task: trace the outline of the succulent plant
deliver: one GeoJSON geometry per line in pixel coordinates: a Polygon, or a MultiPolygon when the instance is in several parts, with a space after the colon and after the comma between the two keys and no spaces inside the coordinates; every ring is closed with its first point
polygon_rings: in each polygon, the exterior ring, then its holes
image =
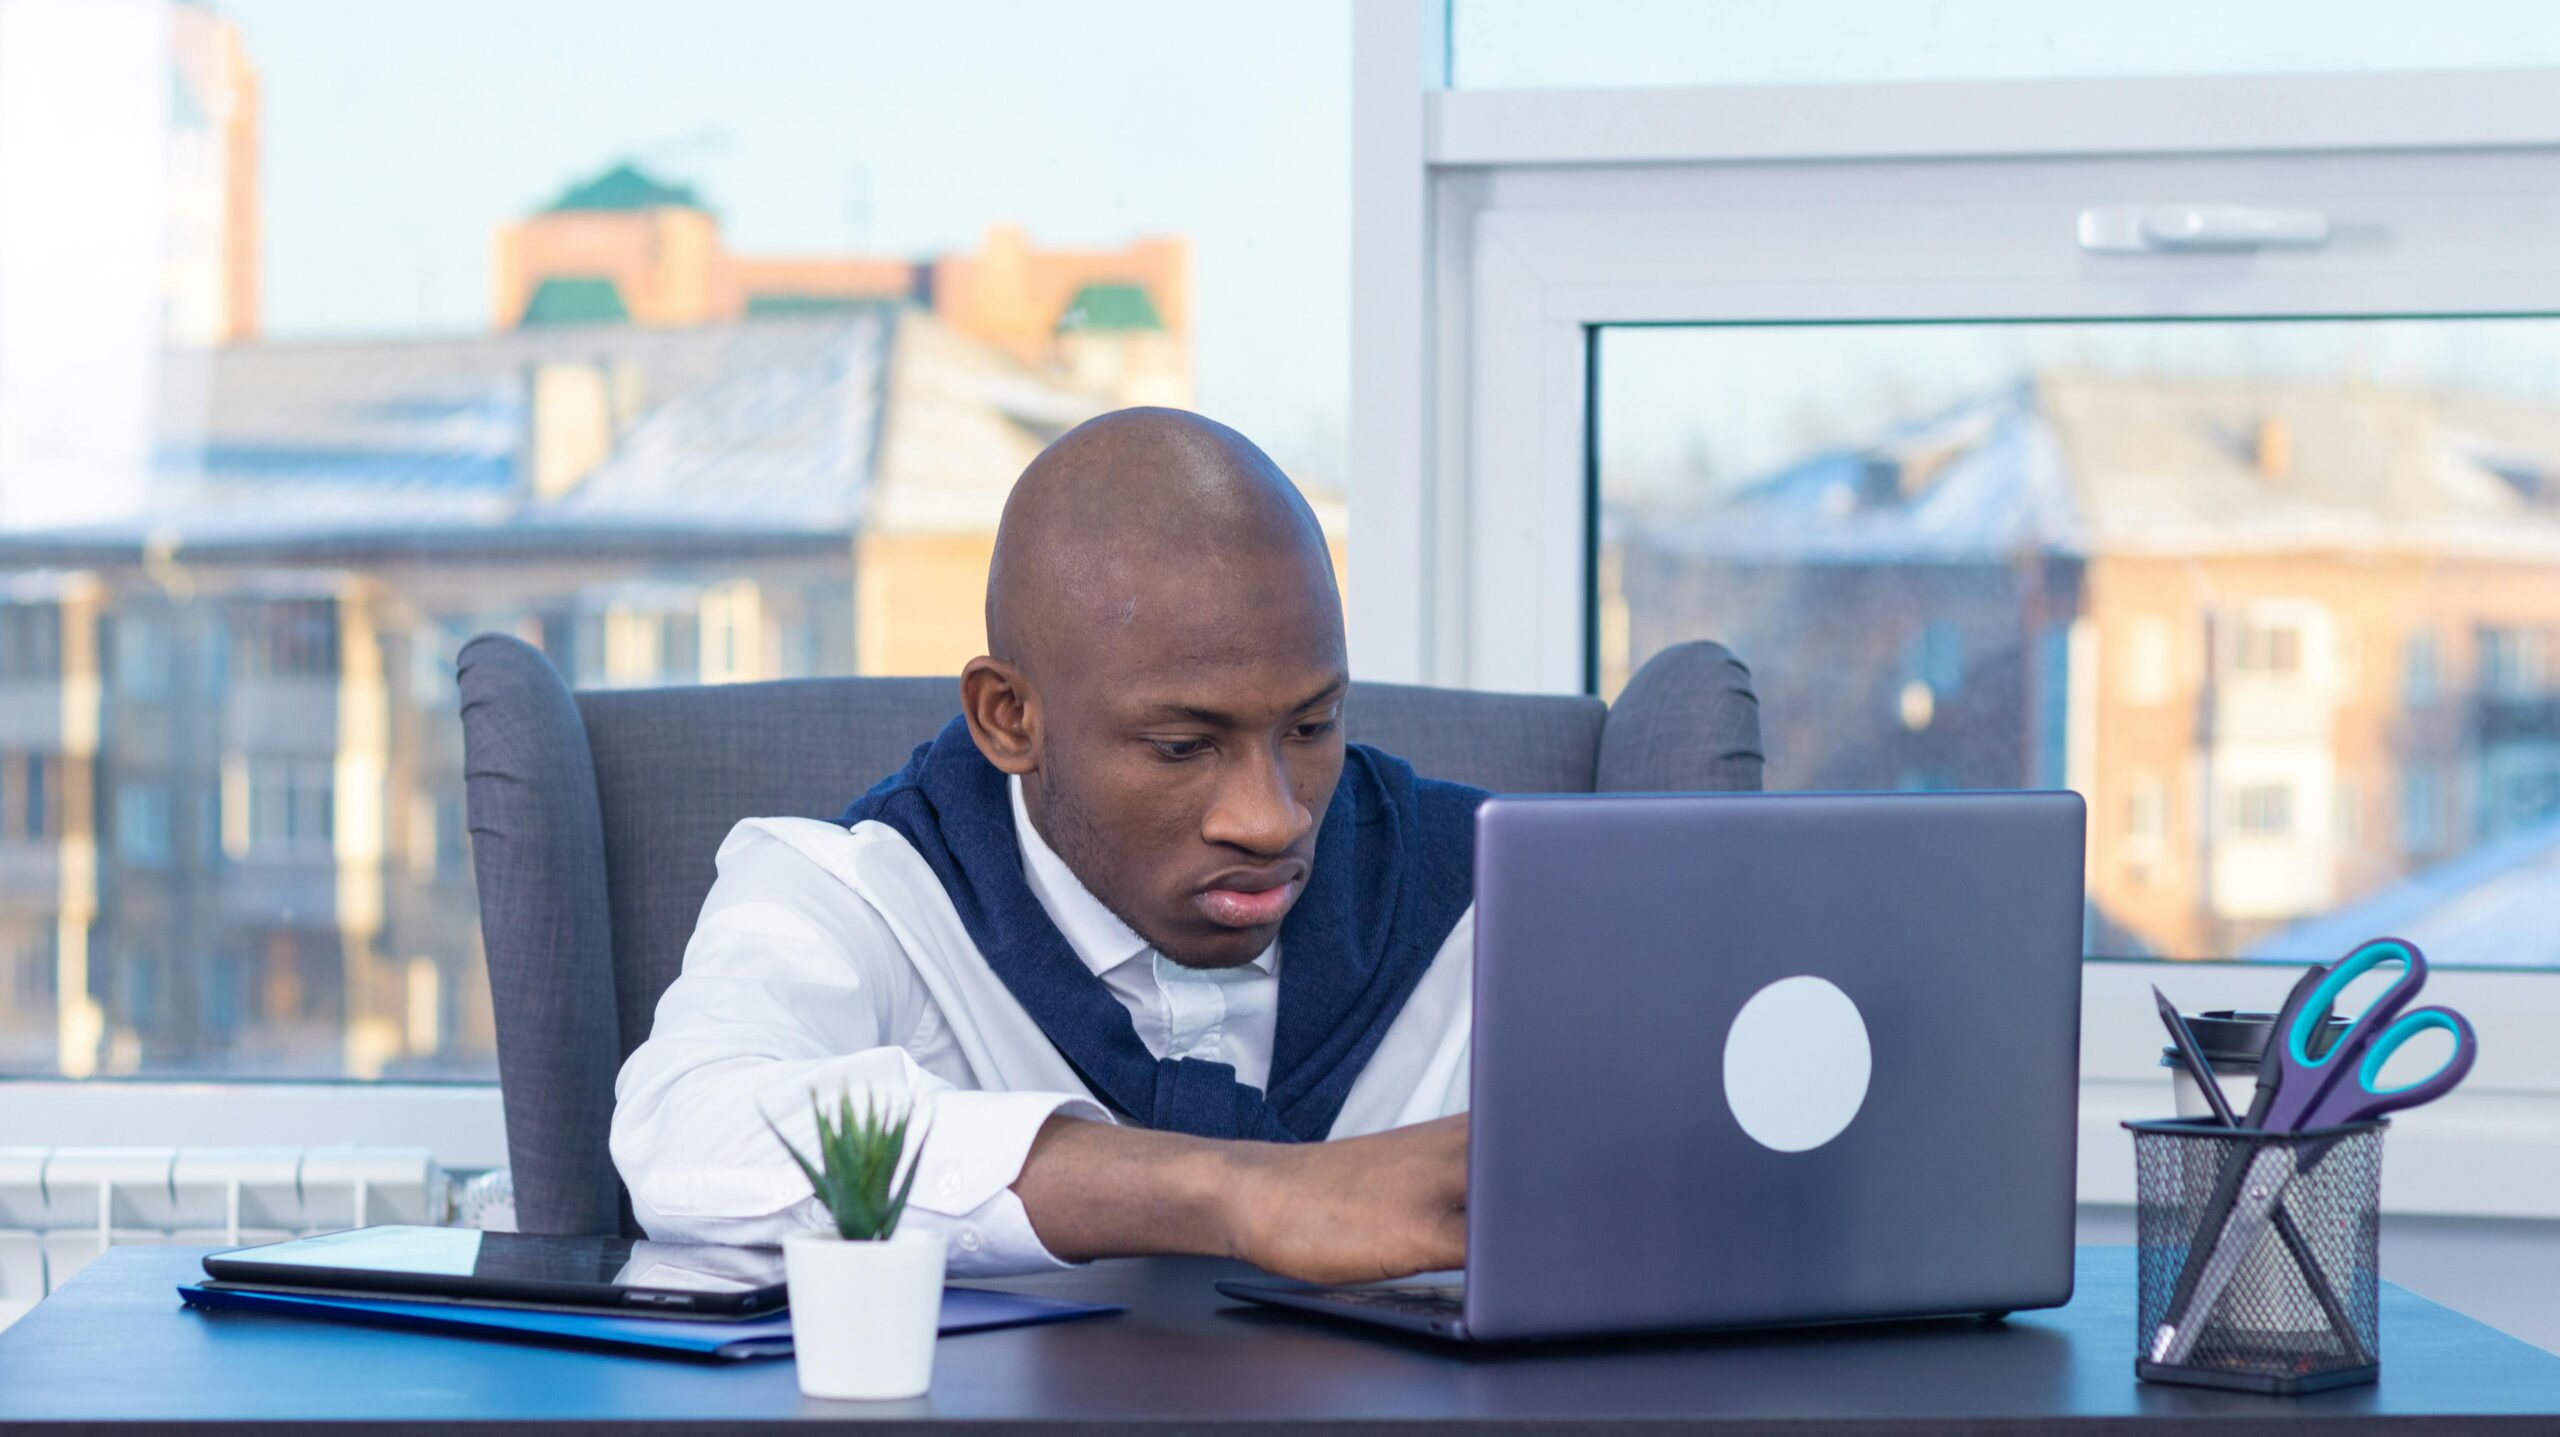
{"type": "Polygon", "coordinates": [[[875,1107],[868,1093],[861,1112],[856,1112],[849,1089],[840,1095],[837,1115],[831,1117],[814,1091],[811,1098],[817,1143],[816,1162],[790,1143],[768,1116],[765,1123],[800,1168],[842,1237],[849,1240],[886,1240],[892,1237],[902,1216],[920,1164],[924,1133],[916,1135],[916,1161],[909,1161],[903,1182],[897,1177],[913,1111],[891,1115],[875,1107]]]}

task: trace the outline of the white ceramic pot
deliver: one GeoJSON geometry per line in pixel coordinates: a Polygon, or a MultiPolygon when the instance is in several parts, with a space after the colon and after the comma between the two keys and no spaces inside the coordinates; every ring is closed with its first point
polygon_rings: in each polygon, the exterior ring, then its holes
{"type": "Polygon", "coordinates": [[[930,1386],[946,1259],[946,1242],[941,1234],[905,1229],[887,1241],[848,1241],[829,1233],[788,1237],[784,1246],[796,1368],[801,1391],[809,1397],[874,1400],[922,1396],[930,1386]]]}

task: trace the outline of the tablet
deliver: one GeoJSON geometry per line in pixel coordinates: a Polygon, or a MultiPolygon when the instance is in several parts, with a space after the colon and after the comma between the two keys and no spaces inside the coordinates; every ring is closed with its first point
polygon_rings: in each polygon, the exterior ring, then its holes
{"type": "Polygon", "coordinates": [[[243,1289],[367,1297],[397,1296],[494,1305],[606,1312],[730,1318],[781,1309],[786,1303],[783,1256],[779,1249],[684,1245],[615,1237],[526,1235],[459,1228],[382,1225],[215,1253],[203,1259],[207,1275],[221,1285],[243,1289]]]}

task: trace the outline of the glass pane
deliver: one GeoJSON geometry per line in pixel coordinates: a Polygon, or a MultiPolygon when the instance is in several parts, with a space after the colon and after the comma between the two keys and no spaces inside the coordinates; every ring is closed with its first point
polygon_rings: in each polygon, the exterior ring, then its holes
{"type": "Polygon", "coordinates": [[[0,1072],[486,1078],[494,1071],[451,666],[459,644],[485,630],[527,637],[581,687],[731,682],[836,673],[952,673],[981,647],[980,589],[997,510],[1021,465],[1064,426],[1123,403],[1187,403],[1245,429],[1310,489],[1335,532],[1347,353],[1347,284],[1347,14],[1339,5],[1243,10],[1148,0],[1099,25],[1075,6],[952,7],[808,0],[343,5],[305,0],[0,0],[0,975],[0,1072]],[[1200,57],[1252,55],[1253,85],[1200,57]]]}
{"type": "Polygon", "coordinates": [[[1477,88],[1672,86],[2341,73],[2530,67],[2560,64],[2560,33],[2541,0],[2450,0],[2421,8],[2390,0],[2151,0],[2139,5],[2060,5],[2051,0],[1636,0],[1451,0],[1452,84],[1477,88]]]}
{"type": "Polygon", "coordinates": [[[2560,601],[2560,318],[1625,327],[1603,331],[1599,364],[1601,540],[1593,621],[1604,692],[1668,643],[1710,637],[1734,648],[1758,680],[1772,789],[2075,788],[2090,801],[2090,951],[2094,956],[2334,959],[2364,937],[2396,933],[2452,965],[2560,966],[2560,601]]]}

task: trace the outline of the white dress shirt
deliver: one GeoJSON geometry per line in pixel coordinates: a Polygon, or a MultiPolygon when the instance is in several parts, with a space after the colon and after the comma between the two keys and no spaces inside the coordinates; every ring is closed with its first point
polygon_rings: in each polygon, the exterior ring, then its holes
{"type": "MultiPolygon", "coordinates": [[[[977,952],[932,870],[896,830],[872,821],[848,829],[815,819],[747,819],[730,832],[679,976],[660,999],[651,1036],[629,1057],[618,1078],[610,1147],[643,1228],[656,1240],[767,1245],[827,1220],[764,1118],[806,1152],[814,1146],[811,1094],[833,1100],[848,1087],[893,1109],[913,1105],[925,1139],[906,1221],[947,1234],[954,1275],[984,1276],[1057,1267],[1010,1188],[1040,1127],[1057,1112],[1108,1122],[1108,1113],[977,952]]],[[[1140,1038],[1154,1055],[1224,1061],[1257,1088],[1268,1082],[1282,954],[1277,946],[1234,970],[1189,970],[1158,953],[1087,890],[1028,821],[1017,780],[1011,800],[1028,885],[1081,960],[1130,1012],[1140,1038]]],[[[1351,1088],[1330,1135],[1346,1138],[1463,1111],[1468,1091],[1473,909],[1461,917],[1351,1088]]]]}

